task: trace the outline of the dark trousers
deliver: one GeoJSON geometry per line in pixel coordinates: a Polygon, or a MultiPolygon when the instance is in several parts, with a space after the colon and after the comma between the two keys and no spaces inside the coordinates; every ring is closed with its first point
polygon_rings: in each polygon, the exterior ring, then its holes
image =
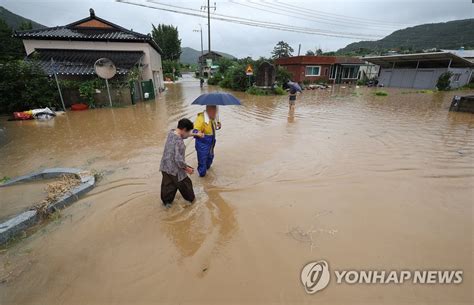
{"type": "Polygon", "coordinates": [[[193,202],[195,198],[192,182],[189,177],[187,177],[179,182],[177,176],[170,175],[162,171],[162,177],[163,175],[161,186],[161,199],[164,204],[170,204],[174,200],[177,190],[179,190],[184,199],[190,202],[193,202]]]}

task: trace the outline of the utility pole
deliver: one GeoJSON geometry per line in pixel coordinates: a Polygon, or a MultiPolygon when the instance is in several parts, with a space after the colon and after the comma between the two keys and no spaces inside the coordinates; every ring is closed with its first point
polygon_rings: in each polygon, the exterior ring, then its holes
{"type": "Polygon", "coordinates": [[[210,0],[207,0],[207,6],[204,6],[200,8],[203,9],[207,9],[208,25],[208,52],[210,55],[211,49],[211,29],[210,14],[210,10],[212,9],[216,10],[216,4],[214,1],[214,6],[211,7],[210,4],[210,0]]]}
{"type": "Polygon", "coordinates": [[[199,62],[200,66],[200,77],[203,77],[203,59],[204,61],[203,54],[204,56],[203,49],[203,39],[202,26],[203,25],[199,24],[200,29],[198,30],[193,30],[193,32],[200,32],[201,44],[201,57],[199,62]]]}
{"type": "Polygon", "coordinates": [[[210,19],[210,0],[208,0],[207,8],[208,10],[208,50],[209,56],[211,53],[211,33],[210,26],[211,28],[210,19]]]}

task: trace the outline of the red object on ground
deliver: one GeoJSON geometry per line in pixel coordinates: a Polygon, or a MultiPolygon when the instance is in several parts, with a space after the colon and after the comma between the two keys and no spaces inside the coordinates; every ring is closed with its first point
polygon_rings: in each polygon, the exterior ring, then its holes
{"type": "Polygon", "coordinates": [[[22,112],[14,112],[13,115],[15,120],[28,120],[33,119],[33,117],[30,113],[22,112]]]}
{"type": "Polygon", "coordinates": [[[79,111],[86,110],[88,109],[88,105],[83,103],[80,103],[76,104],[72,104],[71,106],[71,110],[75,111],[79,111]]]}

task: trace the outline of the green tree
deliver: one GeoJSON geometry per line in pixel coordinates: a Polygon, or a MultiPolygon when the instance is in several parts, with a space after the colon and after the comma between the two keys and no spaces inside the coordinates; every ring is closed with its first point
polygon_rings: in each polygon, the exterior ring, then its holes
{"type": "Polygon", "coordinates": [[[441,91],[447,91],[451,89],[451,78],[453,75],[453,73],[449,71],[447,72],[445,72],[439,76],[436,87],[441,91]]]}
{"type": "Polygon", "coordinates": [[[60,106],[57,94],[57,89],[55,83],[51,78],[47,77],[37,64],[33,62],[26,62],[22,60],[11,60],[0,64],[0,113],[10,113],[16,111],[22,111],[37,108],[56,106],[60,106]]]}
{"type": "Polygon", "coordinates": [[[225,73],[235,62],[234,60],[224,57],[223,57],[219,59],[216,64],[219,66],[219,71],[221,74],[225,74],[225,73]]]}
{"type": "Polygon", "coordinates": [[[238,91],[245,91],[249,86],[249,82],[248,77],[245,72],[246,64],[238,62],[240,63],[234,65],[227,70],[222,81],[219,84],[220,86],[238,91]]]}
{"type": "Polygon", "coordinates": [[[165,78],[169,78],[173,80],[175,80],[177,77],[181,76],[181,70],[180,72],[181,66],[177,61],[169,60],[164,60],[162,61],[163,71],[165,78]]]}
{"type": "Polygon", "coordinates": [[[287,57],[291,57],[294,50],[289,44],[283,41],[279,41],[274,48],[272,52],[272,57],[273,59],[287,57]]]}
{"type": "Polygon", "coordinates": [[[31,21],[27,20],[23,21],[20,25],[18,29],[20,31],[30,30],[33,29],[33,26],[31,21]]]}
{"type": "Polygon", "coordinates": [[[151,33],[152,37],[158,45],[159,45],[163,52],[163,60],[171,60],[175,61],[179,60],[181,53],[181,40],[179,37],[178,28],[171,25],[160,24],[156,27],[152,24],[153,29],[151,33]]]}
{"type": "MultiPolygon", "coordinates": [[[[24,58],[26,54],[21,39],[16,38],[11,36],[14,34],[12,29],[0,18],[0,62],[5,61],[24,58]]],[[[24,22],[20,27],[20,29],[31,29],[31,21],[29,24],[24,22]]]]}
{"type": "Polygon", "coordinates": [[[276,71],[276,81],[278,84],[283,85],[287,83],[292,79],[292,75],[287,69],[280,66],[277,66],[276,71]]]}

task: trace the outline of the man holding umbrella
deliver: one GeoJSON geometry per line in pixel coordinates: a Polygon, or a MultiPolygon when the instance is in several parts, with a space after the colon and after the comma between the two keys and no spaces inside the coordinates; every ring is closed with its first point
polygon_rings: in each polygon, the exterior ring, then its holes
{"type": "Polygon", "coordinates": [[[207,170],[211,167],[214,156],[214,149],[216,141],[216,137],[215,132],[221,128],[221,123],[216,121],[217,111],[217,106],[213,105],[207,105],[205,111],[198,114],[196,119],[194,123],[194,129],[203,134],[203,137],[196,137],[195,148],[196,148],[198,163],[198,167],[197,169],[200,177],[205,177],[207,170]]]}
{"type": "Polygon", "coordinates": [[[288,84],[289,90],[289,105],[290,111],[294,111],[296,102],[297,92],[302,92],[302,90],[298,83],[290,81],[286,84],[288,84]]]}
{"type": "Polygon", "coordinates": [[[216,142],[216,130],[221,129],[221,123],[217,120],[218,112],[217,105],[240,105],[240,101],[231,94],[218,92],[216,93],[210,93],[199,96],[192,104],[197,105],[205,105],[206,109],[204,112],[198,113],[197,117],[194,123],[194,132],[202,132],[202,137],[196,137],[195,146],[197,154],[198,163],[198,167],[197,169],[200,177],[204,177],[211,166],[214,158],[214,149],[216,142]]]}

